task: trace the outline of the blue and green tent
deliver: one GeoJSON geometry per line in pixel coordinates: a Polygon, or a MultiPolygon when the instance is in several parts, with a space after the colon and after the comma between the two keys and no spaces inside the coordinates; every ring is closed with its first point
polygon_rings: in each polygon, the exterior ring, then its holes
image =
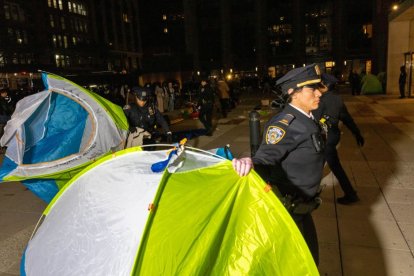
{"type": "Polygon", "coordinates": [[[8,146],[0,170],[0,181],[20,181],[39,197],[48,202],[52,199],[68,180],[92,162],[110,153],[124,148],[128,128],[128,124],[124,114],[122,108],[70,81],[62,77],[43,71],[42,76],[45,87],[44,91],[25,97],[17,103],[16,109],[5,128],[5,132],[0,141],[1,146],[8,146]]]}

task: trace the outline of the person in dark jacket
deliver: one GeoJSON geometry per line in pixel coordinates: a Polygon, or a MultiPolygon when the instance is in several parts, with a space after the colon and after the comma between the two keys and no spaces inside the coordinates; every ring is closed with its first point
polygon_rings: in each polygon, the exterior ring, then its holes
{"type": "Polygon", "coordinates": [[[403,98],[405,98],[405,88],[407,75],[406,73],[405,66],[401,66],[400,68],[399,83],[400,99],[403,98]]]}
{"type": "Polygon", "coordinates": [[[212,126],[212,118],[215,98],[214,97],[214,92],[213,90],[208,83],[206,78],[205,78],[201,80],[201,84],[198,93],[198,106],[200,110],[199,116],[199,120],[201,121],[204,126],[206,130],[206,135],[211,136],[213,131],[212,126]]]}
{"type": "Polygon", "coordinates": [[[167,122],[158,109],[156,108],[154,103],[150,103],[149,99],[151,91],[144,87],[134,87],[130,90],[135,97],[135,102],[128,105],[124,108],[124,112],[128,120],[130,133],[134,133],[141,129],[151,134],[152,138],[150,139],[144,139],[144,144],[149,144],[154,143],[154,135],[156,131],[157,125],[160,125],[166,135],[167,143],[172,143],[172,134],[170,130],[167,122]]]}
{"type": "Polygon", "coordinates": [[[4,127],[10,119],[14,111],[14,103],[11,97],[9,96],[7,88],[1,87],[0,90],[0,138],[3,134],[3,129],[4,127]]]}
{"type": "Polygon", "coordinates": [[[317,264],[319,260],[319,252],[316,231],[312,217],[310,213],[320,205],[319,195],[324,163],[324,143],[319,125],[313,118],[312,111],[318,107],[321,94],[319,90],[320,78],[320,71],[318,65],[313,64],[292,70],[275,83],[280,86],[283,94],[287,99],[287,103],[282,111],[276,115],[266,124],[262,143],[253,157],[238,158],[233,159],[233,166],[240,177],[248,174],[253,165],[255,169],[264,180],[272,185],[274,191],[286,208],[296,223],[304,238],[317,264]]]}
{"type": "Polygon", "coordinates": [[[324,86],[321,90],[322,93],[321,102],[318,109],[314,111],[315,118],[326,126],[327,130],[327,139],[325,151],[325,158],[332,172],[338,180],[339,183],[345,195],[336,199],[339,204],[351,204],[359,201],[359,198],[340,162],[337,150],[336,148],[340,140],[341,132],[339,128],[339,122],[342,121],[345,126],[351,131],[355,138],[358,145],[362,147],[364,144],[364,139],[359,129],[355,123],[352,117],[349,113],[343,101],[342,97],[335,92],[335,87],[337,80],[334,76],[327,74],[322,74],[322,82],[324,86]]]}

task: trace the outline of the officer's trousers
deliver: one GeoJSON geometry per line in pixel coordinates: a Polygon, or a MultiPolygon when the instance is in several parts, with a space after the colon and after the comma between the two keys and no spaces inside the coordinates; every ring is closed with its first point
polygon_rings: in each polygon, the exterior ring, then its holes
{"type": "Polygon", "coordinates": [[[317,235],[316,229],[310,212],[306,214],[301,215],[295,214],[291,214],[292,217],[298,227],[304,238],[313,257],[316,264],[317,265],[319,265],[319,251],[317,235]]]}
{"type": "Polygon", "coordinates": [[[208,132],[211,132],[212,128],[212,119],[213,105],[203,105],[200,110],[199,119],[202,123],[208,132]]]}
{"type": "Polygon", "coordinates": [[[324,154],[325,154],[325,158],[332,172],[338,180],[339,183],[345,195],[351,196],[355,196],[356,192],[353,188],[351,183],[344,170],[340,162],[335,144],[331,144],[329,142],[326,146],[324,154]]]}

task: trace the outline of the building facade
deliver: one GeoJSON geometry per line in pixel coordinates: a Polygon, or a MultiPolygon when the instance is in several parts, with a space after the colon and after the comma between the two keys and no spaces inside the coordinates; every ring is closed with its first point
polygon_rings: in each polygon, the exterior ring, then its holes
{"type": "Polygon", "coordinates": [[[98,81],[99,76],[104,77],[101,72],[106,72],[106,76],[111,75],[137,75],[141,66],[142,53],[139,26],[137,1],[93,0],[42,0],[34,1],[12,0],[0,0],[0,65],[1,81],[12,89],[31,89],[33,85],[32,80],[39,77],[38,70],[44,70],[72,78],[77,81],[85,82],[94,75],[98,81]]]}
{"type": "Polygon", "coordinates": [[[412,97],[414,94],[414,0],[407,0],[403,1],[400,1],[389,14],[388,19],[389,30],[388,35],[387,68],[387,93],[399,95],[399,83],[400,67],[404,66],[407,75],[407,79],[405,85],[405,92],[407,96],[412,97]]]}

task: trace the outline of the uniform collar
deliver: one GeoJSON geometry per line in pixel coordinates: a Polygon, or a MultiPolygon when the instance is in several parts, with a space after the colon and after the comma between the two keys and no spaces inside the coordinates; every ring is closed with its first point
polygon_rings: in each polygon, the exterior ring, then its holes
{"type": "Polygon", "coordinates": [[[304,111],[301,109],[289,103],[290,106],[306,116],[307,117],[313,120],[314,118],[313,114],[312,113],[311,111],[309,114],[304,111]]]}

